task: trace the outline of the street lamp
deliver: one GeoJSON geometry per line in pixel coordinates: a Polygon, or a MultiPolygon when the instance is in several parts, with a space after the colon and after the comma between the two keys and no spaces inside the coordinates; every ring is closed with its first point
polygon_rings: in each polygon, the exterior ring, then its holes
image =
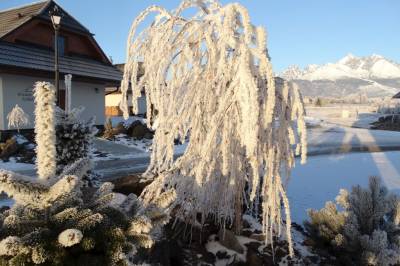
{"type": "Polygon", "coordinates": [[[54,42],[55,62],[55,80],[56,94],[57,104],[59,107],[60,103],[59,80],[59,63],[58,42],[58,37],[60,26],[61,19],[62,15],[58,7],[59,6],[54,6],[54,9],[49,12],[50,17],[55,31],[54,42]]]}

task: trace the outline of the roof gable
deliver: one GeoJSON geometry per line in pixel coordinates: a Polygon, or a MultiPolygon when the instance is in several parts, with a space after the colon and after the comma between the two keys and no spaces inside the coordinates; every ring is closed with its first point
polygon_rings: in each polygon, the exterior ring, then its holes
{"type": "Polygon", "coordinates": [[[61,27],[61,31],[68,31],[81,36],[85,36],[92,46],[94,51],[98,54],[98,58],[103,62],[111,65],[111,62],[94,38],[92,33],[77,20],[53,0],[46,0],[19,7],[1,11],[0,12],[0,41],[3,40],[9,42],[14,42],[18,34],[24,34],[23,29],[32,30],[28,28],[33,22],[42,21],[49,25],[52,24],[49,12],[54,9],[54,5],[58,7],[62,14],[61,27]]]}
{"type": "Polygon", "coordinates": [[[37,17],[48,21],[51,22],[51,19],[49,13],[50,11],[54,10],[54,6],[57,6],[60,11],[61,11],[62,15],[61,25],[63,28],[67,28],[78,31],[83,33],[92,35],[89,30],[85,27],[77,20],[60,6],[53,1],[49,0],[48,2],[47,0],[47,6],[41,10],[37,17]]]}
{"type": "Polygon", "coordinates": [[[30,20],[35,16],[39,14],[49,5],[49,1],[42,1],[19,7],[10,9],[2,11],[0,11],[0,39],[6,35],[19,27],[30,20]]]}
{"type": "Polygon", "coordinates": [[[47,0],[45,1],[37,2],[27,5],[2,11],[0,11],[0,38],[2,38],[15,30],[29,21],[34,18],[39,18],[51,22],[49,11],[53,10],[54,6],[58,6],[63,15],[62,20],[62,27],[81,32],[87,34],[91,34],[89,30],[80,23],[72,16],[61,7],[52,0],[47,0]]]}

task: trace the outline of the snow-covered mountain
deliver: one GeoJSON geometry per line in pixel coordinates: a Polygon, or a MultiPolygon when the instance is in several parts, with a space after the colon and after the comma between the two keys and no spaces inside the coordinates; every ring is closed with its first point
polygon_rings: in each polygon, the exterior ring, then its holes
{"type": "Polygon", "coordinates": [[[375,97],[390,96],[400,91],[400,65],[379,55],[374,55],[366,57],[357,57],[351,54],[349,54],[335,63],[330,63],[323,65],[310,65],[301,70],[298,66],[291,66],[279,75],[288,80],[292,80],[298,84],[303,94],[309,96],[316,96],[337,97],[350,96],[360,94],[365,94],[371,97],[375,97]]]}

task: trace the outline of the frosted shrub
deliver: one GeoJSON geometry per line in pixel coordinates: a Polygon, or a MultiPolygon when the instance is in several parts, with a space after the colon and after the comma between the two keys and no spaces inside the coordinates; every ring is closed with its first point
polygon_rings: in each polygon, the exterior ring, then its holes
{"type": "MultiPolygon", "coordinates": [[[[45,185],[41,183],[32,181],[28,182],[28,178],[10,172],[0,171],[0,191],[4,191],[16,200],[16,205],[0,215],[0,265],[31,265],[31,263],[42,265],[128,265],[128,261],[133,261],[138,248],[150,248],[156,241],[162,226],[168,221],[169,217],[166,211],[174,199],[174,191],[169,191],[161,195],[158,200],[144,208],[135,195],[131,194],[121,202],[115,202],[115,195],[112,191],[113,187],[112,183],[105,183],[95,192],[82,188],[81,176],[72,176],[65,173],[60,175],[61,179],[53,185],[45,185]]],[[[82,168],[83,161],[73,164],[72,168],[82,168]]],[[[69,170],[78,174],[79,169],[69,170]]]]}
{"type": "Polygon", "coordinates": [[[171,12],[157,6],[152,6],[145,10],[134,20],[127,42],[127,57],[121,89],[122,93],[121,108],[126,119],[129,114],[127,99],[128,87],[132,87],[132,104],[134,113],[138,112],[138,100],[144,87],[147,101],[147,126],[156,130],[153,142],[151,162],[144,176],[157,178],[141,195],[147,202],[162,192],[165,187],[174,187],[177,191],[177,216],[194,223],[198,213],[202,214],[202,221],[211,214],[223,227],[241,219],[245,187],[250,186],[249,195],[252,204],[257,199],[262,199],[263,228],[268,240],[272,240],[273,235],[280,234],[282,220],[281,207],[283,203],[286,219],[286,231],[292,255],[289,204],[283,184],[294,164],[295,153],[300,154],[304,163],[306,154],[306,135],[303,104],[298,90],[295,85],[274,78],[271,64],[266,45],[266,34],[263,28],[252,26],[248,12],[243,6],[235,3],[222,6],[216,1],[183,1],[179,7],[171,12]],[[174,160],[174,140],[179,139],[182,143],[188,136],[189,141],[186,151],[179,159],[174,160]],[[137,35],[136,28],[152,11],[158,13],[153,23],[137,35]],[[199,12],[189,17],[182,15],[193,6],[199,12]],[[143,61],[145,72],[139,79],[139,62],[143,61]]]}
{"type": "Polygon", "coordinates": [[[342,189],[336,199],[336,204],[332,202],[327,202],[325,208],[318,211],[313,210],[309,210],[310,221],[305,222],[306,229],[314,243],[314,247],[318,250],[326,250],[336,257],[342,263],[346,265],[394,265],[400,263],[400,200],[397,196],[388,193],[387,189],[381,185],[379,177],[371,177],[369,181],[369,187],[364,189],[359,186],[353,187],[351,192],[342,189]],[[339,205],[343,210],[338,210],[337,205],[339,205]]]}
{"type": "Polygon", "coordinates": [[[13,127],[18,129],[18,133],[21,126],[27,126],[29,123],[29,117],[23,110],[23,109],[16,104],[14,108],[12,110],[7,116],[8,122],[8,127],[11,128],[13,127]]]}
{"type": "MultiPolygon", "coordinates": [[[[57,164],[57,173],[62,172],[64,168],[81,158],[91,158],[91,151],[94,137],[97,132],[97,129],[94,124],[95,118],[90,119],[87,121],[83,121],[79,118],[84,109],[83,107],[79,108],[75,108],[69,113],[59,108],[57,110],[56,114],[57,118],[56,129],[56,144],[57,156],[56,160],[57,164]]],[[[85,178],[90,186],[96,185],[98,183],[96,174],[90,171],[85,178]]]]}

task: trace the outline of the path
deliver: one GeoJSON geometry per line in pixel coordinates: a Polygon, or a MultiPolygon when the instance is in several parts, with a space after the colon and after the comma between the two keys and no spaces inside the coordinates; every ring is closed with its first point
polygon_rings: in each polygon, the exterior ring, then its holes
{"type": "Polygon", "coordinates": [[[116,156],[135,155],[144,154],[142,153],[144,152],[139,149],[134,148],[123,145],[110,141],[105,140],[100,138],[96,138],[93,143],[94,143],[95,149],[102,152],[115,155],[116,156]]]}
{"type": "Polygon", "coordinates": [[[326,154],[338,154],[354,152],[375,152],[396,150],[400,150],[400,132],[377,130],[370,130],[366,129],[345,127],[327,123],[322,123],[320,127],[312,128],[308,130],[308,155],[311,156],[326,154]]]}

